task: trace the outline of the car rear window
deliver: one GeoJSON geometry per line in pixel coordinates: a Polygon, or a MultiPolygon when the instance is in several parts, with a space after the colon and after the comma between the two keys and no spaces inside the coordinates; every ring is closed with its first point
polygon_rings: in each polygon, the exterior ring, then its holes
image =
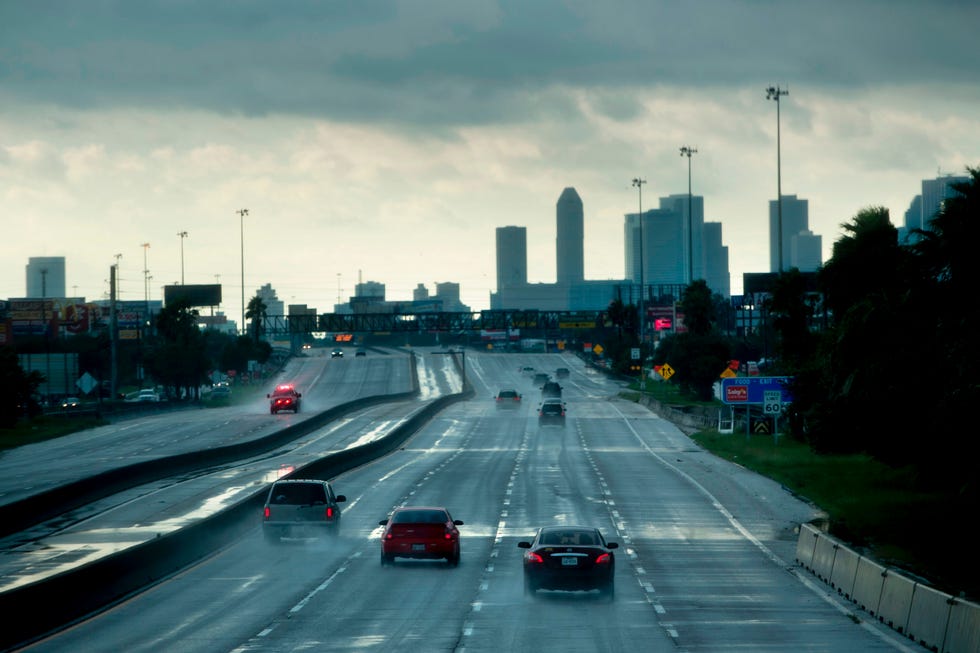
{"type": "Polygon", "coordinates": [[[514,391],[502,391],[499,393],[499,397],[504,398],[513,398],[517,396],[517,393],[514,391]]]}
{"type": "Polygon", "coordinates": [[[541,539],[541,544],[552,545],[561,545],[584,546],[594,545],[597,543],[594,534],[589,531],[550,531],[542,534],[541,539]]]}
{"type": "Polygon", "coordinates": [[[562,410],[561,406],[557,404],[544,404],[542,407],[542,412],[546,414],[561,414],[562,410]]]}
{"type": "Polygon", "coordinates": [[[392,518],[392,523],[397,524],[413,523],[414,524],[435,524],[444,523],[450,520],[446,512],[437,510],[403,510],[395,513],[392,518]]]}
{"type": "Polygon", "coordinates": [[[271,496],[270,503],[277,504],[287,504],[310,505],[318,502],[325,503],[326,499],[325,487],[321,484],[311,483],[281,483],[274,486],[271,496]]]}

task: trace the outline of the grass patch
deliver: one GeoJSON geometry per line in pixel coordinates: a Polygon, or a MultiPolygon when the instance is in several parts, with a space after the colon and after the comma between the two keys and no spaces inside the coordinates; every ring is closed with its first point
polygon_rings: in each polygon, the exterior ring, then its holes
{"type": "Polygon", "coordinates": [[[771,478],[820,507],[829,515],[830,533],[883,564],[900,569],[925,579],[932,585],[954,595],[980,596],[980,573],[973,561],[975,555],[968,538],[950,531],[969,514],[969,509],[945,492],[923,487],[912,469],[890,467],[864,455],[819,455],[804,444],[783,436],[776,441],[770,436],[723,435],[713,431],[695,433],[692,438],[712,453],[771,478]]]}
{"type": "Polygon", "coordinates": [[[108,422],[93,415],[65,416],[54,415],[50,416],[42,416],[29,420],[20,420],[14,428],[0,430],[0,451],[60,437],[74,432],[107,424],[108,422]]]}

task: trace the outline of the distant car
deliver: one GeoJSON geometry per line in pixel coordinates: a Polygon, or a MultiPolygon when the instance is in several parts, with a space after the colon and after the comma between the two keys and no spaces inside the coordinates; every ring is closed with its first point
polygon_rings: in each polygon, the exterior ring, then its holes
{"type": "Polygon", "coordinates": [[[562,386],[558,383],[554,381],[548,381],[543,384],[541,389],[543,398],[560,398],[562,395],[562,386]]]}
{"type": "Polygon", "coordinates": [[[570,370],[565,367],[560,367],[555,370],[555,374],[556,378],[564,378],[570,376],[570,370]]]}
{"type": "Polygon", "coordinates": [[[499,408],[519,408],[521,405],[522,395],[515,390],[511,389],[501,389],[495,397],[496,407],[499,408]]]}
{"type": "Polygon", "coordinates": [[[335,494],[330,482],[316,479],[282,479],[274,482],[270,489],[263,510],[263,532],[265,539],[271,543],[277,543],[284,537],[310,537],[325,534],[336,535],[340,531],[341,511],[338,504],[347,500],[343,494],[335,494]]]}
{"type": "Polygon", "coordinates": [[[533,595],[539,590],[587,591],[596,589],[611,600],[614,598],[615,578],[615,560],[614,549],[618,549],[618,543],[605,541],[598,529],[584,526],[554,526],[540,528],[532,541],[520,541],[517,546],[526,550],[523,561],[525,595],[533,595]]]}
{"type": "Polygon", "coordinates": [[[276,414],[281,411],[285,410],[299,413],[302,394],[297,392],[292,384],[279,384],[273,392],[267,395],[270,400],[270,414],[276,414]]]}
{"type": "Polygon", "coordinates": [[[336,348],[332,350],[331,354],[331,358],[340,358],[344,357],[344,353],[342,349],[336,348]]]}
{"type": "Polygon", "coordinates": [[[61,408],[64,410],[72,410],[80,408],[81,403],[80,399],[76,397],[66,397],[61,403],[61,408]]]}
{"type": "Polygon", "coordinates": [[[539,387],[550,380],[550,376],[546,373],[539,372],[534,374],[533,379],[533,384],[539,387]]]}
{"type": "Polygon", "coordinates": [[[460,559],[460,534],[457,527],[465,523],[461,520],[454,520],[446,508],[440,507],[421,506],[396,508],[388,519],[380,520],[379,525],[385,526],[381,540],[381,565],[392,564],[396,557],[424,559],[446,559],[451,566],[458,566],[460,559]]]}
{"type": "Polygon", "coordinates": [[[357,349],[355,352],[355,357],[365,357],[367,354],[366,350],[362,349],[357,349]]]}
{"type": "Polygon", "coordinates": [[[159,394],[153,389],[143,389],[138,392],[137,401],[140,402],[159,402],[160,398],[159,394]]]}
{"type": "Polygon", "coordinates": [[[520,370],[522,374],[531,375],[535,374],[534,373],[534,368],[530,366],[524,366],[520,368],[520,370]]]}
{"type": "Polygon", "coordinates": [[[545,399],[539,407],[539,425],[554,425],[565,426],[566,407],[565,403],[559,399],[545,399]]]}
{"type": "Polygon", "coordinates": [[[210,397],[213,399],[222,399],[230,397],[231,393],[231,387],[226,383],[217,383],[212,386],[210,397]]]}

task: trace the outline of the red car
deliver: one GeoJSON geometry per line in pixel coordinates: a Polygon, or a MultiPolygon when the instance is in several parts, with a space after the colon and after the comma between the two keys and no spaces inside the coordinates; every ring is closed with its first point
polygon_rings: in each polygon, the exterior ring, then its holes
{"type": "Polygon", "coordinates": [[[381,565],[392,564],[395,557],[426,559],[446,559],[451,566],[458,566],[460,558],[460,547],[458,526],[463,525],[463,520],[454,520],[446,508],[422,506],[396,508],[389,518],[380,521],[379,525],[385,526],[381,540],[381,565]]]}
{"type": "Polygon", "coordinates": [[[282,410],[286,410],[298,413],[300,409],[300,403],[301,393],[297,392],[291,384],[279,384],[272,393],[267,395],[270,400],[270,414],[276,414],[282,410]]]}

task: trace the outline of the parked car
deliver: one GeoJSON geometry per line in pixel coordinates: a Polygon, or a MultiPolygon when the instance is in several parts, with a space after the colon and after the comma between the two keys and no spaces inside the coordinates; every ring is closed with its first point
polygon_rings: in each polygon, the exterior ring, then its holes
{"type": "Polygon", "coordinates": [[[504,408],[519,408],[521,405],[522,395],[513,389],[501,389],[495,397],[495,401],[497,409],[504,408]]]}
{"type": "Polygon", "coordinates": [[[565,426],[566,407],[565,403],[560,399],[545,399],[539,407],[539,425],[554,425],[565,426]]]}
{"type": "Polygon", "coordinates": [[[330,482],[316,479],[281,479],[272,484],[263,509],[263,532],[265,539],[271,543],[277,543],[284,537],[310,537],[325,534],[336,535],[339,531],[341,516],[340,503],[346,501],[345,495],[335,494],[330,482]]]}
{"type": "Polygon", "coordinates": [[[291,411],[296,414],[300,411],[301,393],[297,392],[292,384],[279,384],[273,392],[267,395],[270,400],[270,413],[275,414],[284,410],[291,411]]]}
{"type": "Polygon", "coordinates": [[[464,524],[463,520],[453,519],[448,510],[443,507],[420,506],[396,508],[389,518],[379,521],[379,525],[385,526],[381,540],[381,565],[392,564],[396,557],[424,559],[438,559],[445,558],[451,566],[458,566],[460,559],[460,533],[456,527],[464,524]]]}
{"type": "Polygon", "coordinates": [[[527,550],[523,558],[524,594],[533,595],[539,590],[587,591],[596,589],[611,600],[614,598],[615,576],[615,559],[614,550],[618,548],[618,543],[605,541],[598,529],[584,526],[554,526],[540,528],[532,541],[520,541],[517,546],[527,550]]]}
{"type": "Polygon", "coordinates": [[[139,391],[137,402],[160,402],[160,396],[155,390],[151,389],[143,389],[139,391]]]}

